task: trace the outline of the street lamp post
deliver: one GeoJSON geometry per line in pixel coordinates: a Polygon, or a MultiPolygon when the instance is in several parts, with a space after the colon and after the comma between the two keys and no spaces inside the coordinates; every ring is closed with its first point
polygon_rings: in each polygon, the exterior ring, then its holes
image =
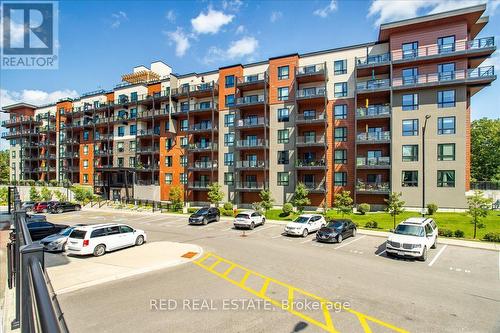
{"type": "Polygon", "coordinates": [[[425,215],[426,210],[425,207],[425,135],[427,122],[431,115],[426,115],[425,118],[424,124],[422,128],[422,209],[421,213],[423,218],[425,215]]]}

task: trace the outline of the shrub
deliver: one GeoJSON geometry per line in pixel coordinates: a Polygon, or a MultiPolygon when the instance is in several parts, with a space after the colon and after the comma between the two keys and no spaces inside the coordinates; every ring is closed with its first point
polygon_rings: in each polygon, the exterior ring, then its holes
{"type": "Polygon", "coordinates": [[[284,216],[289,216],[293,211],[293,205],[290,203],[285,203],[282,208],[282,212],[284,216]]]}
{"type": "Polygon", "coordinates": [[[491,232],[484,235],[483,240],[493,242],[500,242],[500,233],[498,232],[491,232]]]}
{"type": "Polygon", "coordinates": [[[365,226],[367,228],[371,228],[375,229],[378,228],[378,223],[375,221],[370,221],[366,223],[365,226]]]}
{"type": "Polygon", "coordinates": [[[26,181],[27,184],[31,186],[34,186],[35,185],[35,181],[32,179],[30,179],[26,181]]]}
{"type": "Polygon", "coordinates": [[[433,215],[437,212],[438,208],[437,204],[433,203],[429,203],[428,205],[427,203],[427,211],[429,215],[433,215]]]}
{"type": "Polygon", "coordinates": [[[32,186],[30,187],[29,196],[31,201],[36,201],[34,202],[40,201],[40,196],[38,191],[37,191],[36,187],[32,186]]]}
{"type": "Polygon", "coordinates": [[[454,236],[457,238],[463,238],[464,236],[464,232],[461,230],[457,229],[456,231],[455,229],[454,236]]]}
{"type": "Polygon", "coordinates": [[[59,190],[54,190],[54,192],[53,192],[56,198],[60,201],[67,201],[67,196],[59,190]]]}
{"type": "Polygon", "coordinates": [[[371,206],[369,204],[365,203],[360,203],[362,204],[359,204],[357,209],[360,214],[364,215],[371,210],[371,206]]]}
{"type": "Polygon", "coordinates": [[[261,202],[256,202],[252,203],[252,209],[258,212],[263,213],[264,209],[262,206],[261,202]]]}
{"type": "Polygon", "coordinates": [[[48,201],[52,199],[52,191],[51,191],[45,186],[41,188],[40,195],[40,196],[43,201],[48,201]]]}
{"type": "Polygon", "coordinates": [[[188,213],[192,214],[196,212],[198,209],[199,208],[194,208],[190,207],[189,209],[188,207],[188,213]]]}
{"type": "Polygon", "coordinates": [[[50,180],[49,182],[50,186],[54,186],[54,187],[58,185],[58,181],[54,179],[55,180],[50,180]]]}
{"type": "Polygon", "coordinates": [[[230,210],[225,209],[221,209],[221,215],[224,216],[233,217],[234,215],[233,209],[228,209],[230,210]]]}
{"type": "Polygon", "coordinates": [[[453,237],[453,231],[449,229],[439,229],[438,231],[438,235],[440,236],[447,237],[453,237]]]}
{"type": "Polygon", "coordinates": [[[224,202],[223,209],[227,211],[231,211],[231,215],[232,214],[233,208],[233,204],[230,202],[226,202],[225,204],[224,202]]]}

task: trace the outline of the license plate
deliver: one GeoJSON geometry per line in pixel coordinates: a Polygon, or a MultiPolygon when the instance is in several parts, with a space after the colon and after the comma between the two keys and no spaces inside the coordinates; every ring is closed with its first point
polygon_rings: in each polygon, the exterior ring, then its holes
{"type": "Polygon", "coordinates": [[[397,254],[401,256],[404,256],[406,254],[403,252],[398,251],[397,254]]]}

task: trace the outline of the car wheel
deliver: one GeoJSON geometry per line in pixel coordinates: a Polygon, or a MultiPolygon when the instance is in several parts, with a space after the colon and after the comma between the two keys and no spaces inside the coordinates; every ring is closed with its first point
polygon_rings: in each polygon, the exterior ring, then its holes
{"type": "Polygon", "coordinates": [[[254,222],[251,222],[250,226],[249,227],[250,230],[253,230],[255,226],[254,222]]]}
{"type": "Polygon", "coordinates": [[[306,229],[304,229],[302,235],[302,237],[307,237],[308,235],[308,230],[306,229]]]}
{"type": "Polygon", "coordinates": [[[355,237],[357,232],[357,229],[353,229],[352,236],[355,237]]]}
{"type": "Polygon", "coordinates": [[[207,225],[208,221],[207,218],[203,218],[202,224],[205,225],[207,225]]]}
{"type": "Polygon", "coordinates": [[[216,217],[216,222],[219,222],[220,221],[220,217],[218,214],[216,217]]]}
{"type": "Polygon", "coordinates": [[[262,222],[261,224],[264,225],[265,223],[265,217],[264,219],[263,217],[262,222]]]}
{"type": "Polygon", "coordinates": [[[144,244],[144,237],[141,235],[137,237],[135,243],[136,246],[140,246],[144,244]]]}
{"type": "Polygon", "coordinates": [[[96,246],[93,252],[93,254],[96,258],[97,257],[101,256],[105,254],[106,249],[105,245],[101,244],[100,244],[96,246]]]}
{"type": "Polygon", "coordinates": [[[422,253],[422,256],[418,259],[421,261],[425,262],[427,259],[427,248],[425,245],[422,253]]]}
{"type": "Polygon", "coordinates": [[[57,211],[57,213],[60,213],[58,214],[63,213],[62,207],[61,209],[60,207],[57,211]]]}
{"type": "Polygon", "coordinates": [[[434,242],[432,246],[430,247],[433,249],[435,249],[437,244],[437,237],[436,237],[434,242]]]}
{"type": "Polygon", "coordinates": [[[42,213],[46,213],[49,211],[46,209],[44,209],[43,208],[42,213]]]}
{"type": "Polygon", "coordinates": [[[337,237],[337,243],[341,243],[343,240],[343,238],[341,234],[340,233],[337,237]]]}
{"type": "Polygon", "coordinates": [[[81,207],[79,206],[75,206],[75,211],[80,211],[81,209],[81,207]]]}

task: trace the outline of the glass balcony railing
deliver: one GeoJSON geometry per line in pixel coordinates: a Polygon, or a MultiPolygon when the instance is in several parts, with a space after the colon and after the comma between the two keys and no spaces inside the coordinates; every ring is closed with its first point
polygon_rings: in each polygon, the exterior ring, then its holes
{"type": "Polygon", "coordinates": [[[311,75],[324,74],[325,72],[325,66],[324,62],[319,64],[315,64],[311,65],[303,66],[296,68],[296,76],[302,76],[311,75]]]}
{"type": "Polygon", "coordinates": [[[245,161],[237,161],[236,164],[236,168],[263,168],[267,166],[267,162],[260,160],[249,160],[245,161]]]}
{"type": "Polygon", "coordinates": [[[361,107],[357,109],[356,114],[358,118],[367,117],[385,116],[391,114],[391,106],[389,105],[370,105],[367,107],[361,107]]]}
{"type": "Polygon", "coordinates": [[[239,127],[246,127],[257,126],[266,124],[266,126],[269,122],[268,121],[266,122],[264,118],[265,117],[250,117],[252,118],[247,118],[241,119],[236,122],[236,126],[239,127]]]}
{"type": "Polygon", "coordinates": [[[356,161],[356,165],[359,166],[389,166],[390,164],[390,157],[357,157],[356,161]]]}
{"type": "Polygon", "coordinates": [[[193,131],[201,131],[212,130],[212,129],[216,130],[217,128],[216,126],[212,126],[212,124],[210,123],[197,123],[199,124],[194,124],[190,126],[190,130],[193,131]]]}
{"type": "Polygon", "coordinates": [[[243,148],[256,147],[267,147],[268,145],[268,141],[263,139],[247,139],[245,140],[240,140],[236,142],[236,146],[239,147],[243,148]]]}
{"type": "Polygon", "coordinates": [[[388,63],[390,60],[390,53],[383,53],[385,54],[372,55],[365,57],[356,57],[356,65],[360,66],[367,65],[375,65],[379,64],[388,63]]]}
{"type": "Polygon", "coordinates": [[[206,169],[217,168],[218,166],[218,165],[217,161],[195,161],[192,167],[196,169],[206,169]]]}
{"type": "Polygon", "coordinates": [[[320,97],[324,97],[326,94],[326,88],[324,87],[315,87],[311,88],[306,88],[297,90],[297,94],[296,98],[299,99],[303,99],[320,97]]]}
{"type": "Polygon", "coordinates": [[[236,184],[236,188],[239,189],[245,190],[252,189],[264,189],[264,188],[267,183],[255,181],[243,181],[241,182],[237,182],[236,184]]]}
{"type": "Polygon", "coordinates": [[[326,186],[325,182],[304,181],[303,181],[302,182],[309,191],[323,192],[326,191],[326,186]]]}
{"type": "Polygon", "coordinates": [[[211,184],[211,182],[209,181],[195,181],[188,184],[189,189],[190,188],[197,188],[204,189],[209,188],[209,187],[211,184]]]}
{"type": "Polygon", "coordinates": [[[217,148],[217,143],[203,142],[205,143],[200,142],[198,143],[193,143],[188,145],[187,148],[190,150],[199,150],[201,151],[208,150],[206,151],[214,149],[215,151],[217,148]]]}
{"type": "Polygon", "coordinates": [[[390,131],[383,131],[381,132],[372,132],[358,133],[357,136],[357,140],[361,142],[380,141],[388,141],[391,139],[391,135],[390,131]]]}
{"type": "Polygon", "coordinates": [[[326,163],[324,159],[318,160],[312,160],[306,159],[302,160],[300,159],[296,161],[296,167],[312,168],[317,167],[322,168],[326,166],[326,163]]]}
{"type": "Polygon", "coordinates": [[[373,79],[375,80],[370,80],[362,82],[357,82],[356,87],[357,91],[364,91],[380,89],[388,89],[390,86],[390,79],[373,79]]]}
{"type": "Polygon", "coordinates": [[[242,106],[256,104],[260,104],[264,102],[266,100],[265,99],[264,95],[252,95],[250,96],[240,97],[236,99],[235,104],[235,106],[242,106]]]}
{"type": "Polygon", "coordinates": [[[436,73],[422,74],[414,76],[396,77],[394,78],[392,83],[393,87],[412,86],[440,83],[451,81],[471,79],[491,78],[495,77],[494,66],[485,66],[472,69],[464,70],[459,70],[442,72],[436,73]]]}
{"type": "Polygon", "coordinates": [[[323,111],[323,113],[305,113],[297,114],[296,117],[296,122],[310,122],[322,120],[326,120],[326,115],[323,111]]]}
{"type": "Polygon", "coordinates": [[[143,130],[137,131],[136,135],[139,136],[153,136],[160,135],[160,130],[158,129],[146,129],[148,130],[143,130]]]}
{"type": "Polygon", "coordinates": [[[324,144],[326,141],[326,137],[325,135],[322,135],[318,136],[300,136],[296,137],[296,144],[308,145],[319,144],[324,144]]]}
{"type": "Polygon", "coordinates": [[[238,85],[244,85],[257,83],[264,82],[266,77],[266,74],[264,73],[257,73],[259,74],[248,75],[240,77],[238,77],[237,81],[238,85]]]}
{"type": "Polygon", "coordinates": [[[358,179],[356,186],[356,190],[360,192],[378,192],[389,193],[390,191],[390,186],[389,182],[367,182],[358,179]]]}

